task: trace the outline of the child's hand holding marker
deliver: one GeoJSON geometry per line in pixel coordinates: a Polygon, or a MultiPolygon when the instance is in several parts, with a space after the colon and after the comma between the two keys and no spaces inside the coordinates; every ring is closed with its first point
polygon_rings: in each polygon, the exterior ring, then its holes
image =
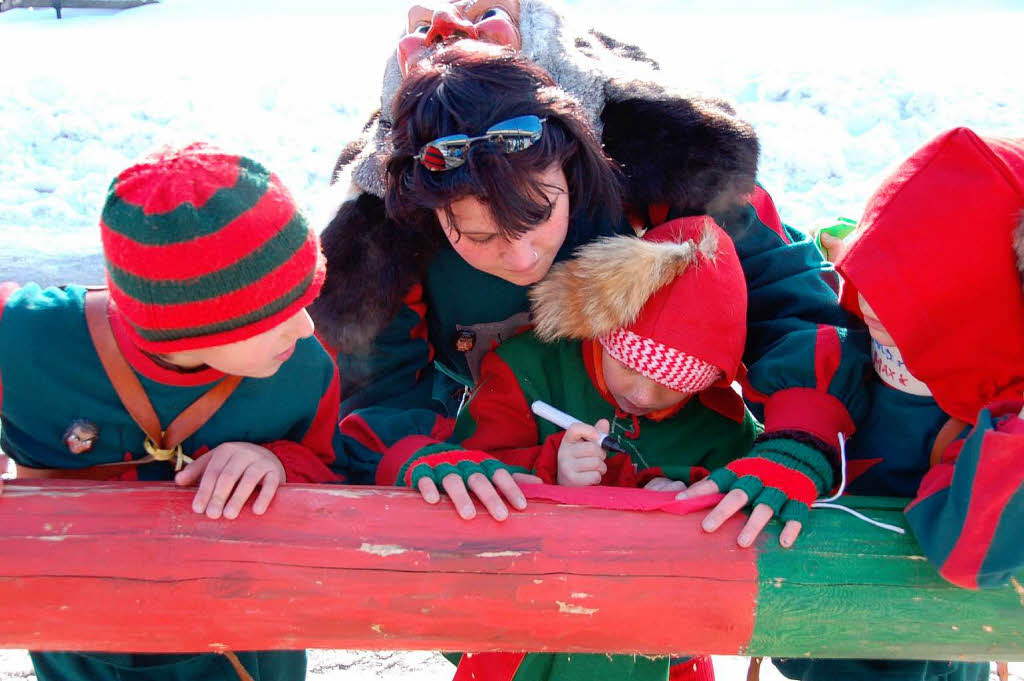
{"type": "Polygon", "coordinates": [[[542,401],[538,400],[531,403],[531,410],[537,415],[560,427],[565,428],[566,432],[558,451],[558,484],[565,486],[586,486],[599,484],[607,469],[604,450],[627,453],[621,444],[608,434],[610,425],[607,419],[601,419],[592,427],[542,401]]]}
{"type": "Polygon", "coordinates": [[[571,425],[566,431],[557,453],[557,483],[562,486],[575,487],[598,485],[607,471],[606,455],[599,442],[607,435],[609,428],[609,420],[601,419],[593,426],[580,422],[571,425]]]}

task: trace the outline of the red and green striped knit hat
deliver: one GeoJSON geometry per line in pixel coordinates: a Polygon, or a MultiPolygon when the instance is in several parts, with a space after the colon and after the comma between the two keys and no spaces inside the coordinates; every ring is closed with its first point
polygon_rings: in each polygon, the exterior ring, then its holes
{"type": "Polygon", "coordinates": [[[276,326],[310,303],[318,294],[324,278],[324,262],[317,237],[278,178],[260,164],[248,158],[229,155],[199,142],[180,149],[165,149],[122,172],[110,185],[100,222],[111,299],[136,344],[143,350],[162,353],[210,347],[244,340],[276,326]]]}

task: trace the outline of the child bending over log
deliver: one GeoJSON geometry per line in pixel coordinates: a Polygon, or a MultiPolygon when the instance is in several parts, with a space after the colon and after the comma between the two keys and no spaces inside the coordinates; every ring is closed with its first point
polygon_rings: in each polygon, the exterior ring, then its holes
{"type": "MultiPolygon", "coordinates": [[[[340,405],[336,366],[315,339],[306,307],[318,294],[325,272],[317,238],[278,179],[257,162],[196,143],[180,150],[165,150],[122,172],[110,185],[100,223],[107,273],[107,289],[0,284],[0,411],[3,451],[17,462],[19,478],[70,478],[100,480],[173,480],[179,485],[199,485],[191,509],[212,518],[236,518],[250,497],[254,514],[266,513],[280,483],[340,481],[332,445],[340,405]]],[[[32,652],[32,659],[39,681],[110,680],[244,679],[292,681],[305,675],[304,650],[180,655],[32,652]]]]}
{"type": "MultiPolygon", "coordinates": [[[[1024,262],[1024,140],[982,138],[962,127],[939,136],[904,162],[873,196],[849,244],[821,236],[843,278],[842,302],[862,319],[870,336],[875,370],[868,383],[872,401],[870,413],[848,445],[848,491],[858,494],[915,497],[906,510],[907,519],[926,555],[949,582],[968,588],[1002,586],[1024,567],[1024,543],[1020,540],[1024,511],[1024,424],[1018,416],[1024,384],[1024,297],[1017,265],[1024,262]]],[[[989,664],[936,661],[776,660],[776,666],[792,679],[988,680],[989,664]]]]}
{"type": "MultiPolygon", "coordinates": [[[[533,474],[548,483],[577,487],[608,485],[679,491],[714,469],[745,455],[760,428],[730,385],[740,372],[746,325],[746,284],[732,241],[709,217],[675,219],[648,231],[642,240],[627,236],[608,237],[580,249],[574,259],[555,265],[547,277],[530,291],[535,330],[509,339],[483,358],[478,388],[457,419],[454,438],[466,451],[453,452],[451,443],[424,452],[399,473],[415,489],[425,475],[437,485],[452,470],[468,478],[476,471],[498,465],[533,474]],[[564,430],[532,414],[531,404],[538,399],[583,421],[564,430]],[[609,431],[626,452],[606,454],[599,443],[609,431]],[[438,463],[450,459],[450,468],[438,463]]],[[[466,656],[456,678],[496,679],[523,681],[558,679],[713,679],[710,657],[686,661],[623,655],[493,654],[466,656]]]]}

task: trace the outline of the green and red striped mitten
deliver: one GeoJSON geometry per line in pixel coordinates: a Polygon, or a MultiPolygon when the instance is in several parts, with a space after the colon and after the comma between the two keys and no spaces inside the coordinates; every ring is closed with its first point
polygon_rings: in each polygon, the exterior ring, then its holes
{"type": "Polygon", "coordinates": [[[784,437],[756,442],[749,456],[734,461],[710,473],[709,478],[717,484],[721,493],[739,489],[747,493],[750,507],[766,503],[782,521],[796,520],[802,523],[806,521],[810,507],[817,498],[831,489],[834,475],[832,466],[824,454],[813,446],[784,437]]]}
{"type": "Polygon", "coordinates": [[[438,443],[421,448],[399,469],[396,481],[396,486],[405,486],[416,489],[420,478],[428,477],[434,482],[438,489],[442,489],[442,479],[453,473],[468,483],[468,478],[475,473],[482,473],[488,480],[492,480],[495,473],[499,470],[506,470],[510,473],[528,473],[527,469],[517,466],[511,466],[504,463],[483,451],[475,450],[454,449],[452,443],[438,443]]]}

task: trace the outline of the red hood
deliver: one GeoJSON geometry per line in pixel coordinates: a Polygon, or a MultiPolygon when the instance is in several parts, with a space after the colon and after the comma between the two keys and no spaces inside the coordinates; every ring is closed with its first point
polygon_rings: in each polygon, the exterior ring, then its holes
{"type": "Polygon", "coordinates": [[[940,135],[908,159],[889,177],[870,199],[856,237],[836,266],[845,279],[843,303],[854,310],[859,290],[893,338],[909,370],[929,387],[944,412],[973,423],[981,406],[996,399],[1019,399],[1024,391],[1024,299],[1012,241],[1024,208],[1024,140],[981,138],[964,127],[940,135]]]}

